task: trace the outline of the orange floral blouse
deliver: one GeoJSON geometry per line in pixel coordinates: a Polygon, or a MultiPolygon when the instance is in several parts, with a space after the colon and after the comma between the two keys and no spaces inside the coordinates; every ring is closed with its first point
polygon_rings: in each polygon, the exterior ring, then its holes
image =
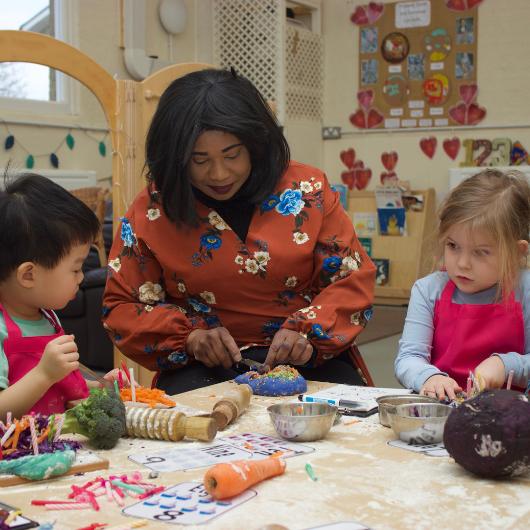
{"type": "Polygon", "coordinates": [[[244,243],[215,211],[197,201],[196,206],[200,221],[198,226],[177,228],[164,214],[158,192],[150,185],[139,194],[123,218],[111,250],[103,310],[104,323],[119,351],[150,370],[174,369],[192,362],[184,350],[187,338],[192,329],[225,326],[240,347],[249,343],[268,344],[280,327],[298,331],[309,339],[318,352],[313,364],[318,365],[345,350],[370,319],[376,269],[356,238],[352,223],[323,173],[315,168],[292,161],[273,194],[256,207],[244,243]]]}

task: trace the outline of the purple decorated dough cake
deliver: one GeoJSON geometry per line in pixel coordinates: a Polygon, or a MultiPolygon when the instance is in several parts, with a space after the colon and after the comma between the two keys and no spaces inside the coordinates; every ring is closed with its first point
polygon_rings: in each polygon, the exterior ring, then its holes
{"type": "Polygon", "coordinates": [[[293,367],[284,365],[279,365],[261,376],[258,372],[252,371],[247,372],[235,378],[235,382],[239,384],[247,384],[252,388],[254,395],[273,396],[285,396],[303,393],[307,391],[307,383],[304,377],[293,367]]]}

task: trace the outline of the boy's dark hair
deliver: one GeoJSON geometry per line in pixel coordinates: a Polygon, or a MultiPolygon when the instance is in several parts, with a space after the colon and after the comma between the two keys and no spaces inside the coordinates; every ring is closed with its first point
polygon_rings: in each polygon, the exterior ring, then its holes
{"type": "Polygon", "coordinates": [[[249,80],[231,71],[207,69],[188,74],[173,81],[162,95],[147,135],[146,148],[147,175],[154,183],[162,198],[162,205],[167,216],[177,224],[195,225],[197,221],[194,198],[188,174],[188,166],[194,146],[199,135],[206,130],[218,130],[230,133],[237,137],[249,151],[252,168],[246,187],[250,203],[257,204],[271,194],[288,165],[290,157],[289,146],[275,117],[264,98],[249,80]]]}
{"type": "Polygon", "coordinates": [[[5,189],[0,191],[0,282],[4,281],[21,263],[28,261],[34,262],[46,268],[53,268],[65,257],[74,245],[92,243],[98,234],[100,227],[98,219],[90,208],[66,190],[45,177],[35,174],[25,174],[19,177],[10,177],[6,174],[4,179],[5,189]]]}

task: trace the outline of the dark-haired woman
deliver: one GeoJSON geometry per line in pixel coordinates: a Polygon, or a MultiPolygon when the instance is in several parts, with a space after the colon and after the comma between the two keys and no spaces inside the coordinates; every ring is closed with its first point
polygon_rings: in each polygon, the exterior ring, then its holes
{"type": "Polygon", "coordinates": [[[149,369],[160,371],[156,385],[172,394],[227,380],[237,375],[231,367],[241,359],[240,348],[251,344],[263,347],[253,352],[270,366],[290,363],[309,379],[361,384],[361,379],[346,352],[371,315],[375,269],[356,238],[352,224],[322,171],[289,160],[289,147],[270,109],[256,88],[244,77],[222,70],[202,70],[175,80],[162,95],[147,136],[146,154],[149,182],[127,211],[112,247],[104,305],[104,321],[117,347],[130,358],[149,369]]]}

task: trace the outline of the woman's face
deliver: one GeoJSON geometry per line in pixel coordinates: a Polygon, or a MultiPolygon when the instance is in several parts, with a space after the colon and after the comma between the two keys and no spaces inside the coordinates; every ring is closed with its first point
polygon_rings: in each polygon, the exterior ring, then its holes
{"type": "Polygon", "coordinates": [[[237,137],[230,133],[217,130],[209,130],[200,134],[194,146],[189,165],[189,174],[191,182],[195,187],[210,197],[219,200],[227,200],[234,196],[247,180],[251,170],[251,164],[249,151],[237,137]]]}

